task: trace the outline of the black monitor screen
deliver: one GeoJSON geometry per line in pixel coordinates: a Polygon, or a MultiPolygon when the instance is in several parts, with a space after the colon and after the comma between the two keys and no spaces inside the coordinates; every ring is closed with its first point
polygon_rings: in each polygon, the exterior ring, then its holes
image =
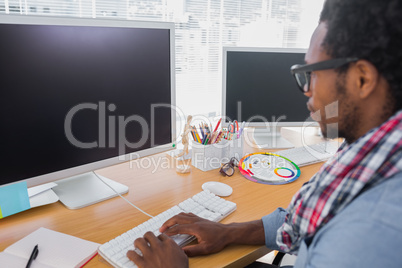
{"type": "Polygon", "coordinates": [[[277,52],[255,51],[227,51],[226,58],[226,94],[226,114],[228,121],[233,120],[252,122],[304,122],[309,116],[309,112],[306,107],[307,97],[304,96],[297,87],[296,83],[290,72],[290,67],[295,64],[303,64],[305,53],[299,52],[277,52]]]}
{"type": "Polygon", "coordinates": [[[79,26],[39,25],[17,24],[0,24],[0,59],[1,103],[0,108],[1,138],[0,154],[2,161],[0,184],[8,183],[102,160],[172,142],[171,111],[169,107],[171,100],[170,29],[79,26]]]}

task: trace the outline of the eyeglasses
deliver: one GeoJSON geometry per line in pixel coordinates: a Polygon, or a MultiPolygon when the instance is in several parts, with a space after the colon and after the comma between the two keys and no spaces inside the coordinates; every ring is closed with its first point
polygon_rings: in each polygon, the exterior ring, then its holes
{"type": "Polygon", "coordinates": [[[238,160],[234,157],[232,157],[228,163],[223,164],[220,170],[218,171],[224,176],[229,176],[229,177],[233,175],[235,171],[235,165],[237,168],[238,164],[238,160]]]}
{"type": "Polygon", "coordinates": [[[310,88],[311,73],[314,71],[333,69],[337,68],[349,63],[354,62],[360,60],[357,58],[341,58],[339,59],[333,59],[320,62],[311,64],[299,65],[293,65],[291,68],[291,73],[294,77],[300,90],[304,93],[308,92],[310,88]]]}

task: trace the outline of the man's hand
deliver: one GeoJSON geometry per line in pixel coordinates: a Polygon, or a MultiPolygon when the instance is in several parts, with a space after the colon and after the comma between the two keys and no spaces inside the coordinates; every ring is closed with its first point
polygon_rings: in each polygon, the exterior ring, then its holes
{"type": "Polygon", "coordinates": [[[186,255],[180,247],[170,238],[163,233],[157,237],[151,232],[147,232],[143,238],[139,238],[134,241],[134,246],[142,252],[142,256],[131,250],[127,252],[127,257],[131,260],[140,268],[153,268],[164,267],[169,268],[184,267],[184,268],[188,267],[188,259],[186,255]]]}
{"type": "Polygon", "coordinates": [[[132,251],[128,251],[127,257],[136,263],[139,268],[156,267],[188,267],[188,259],[186,255],[191,256],[204,255],[219,252],[225,247],[230,244],[264,245],[265,240],[263,224],[261,220],[250,221],[252,222],[224,224],[213,222],[199,217],[193,214],[181,213],[166,221],[159,230],[162,234],[158,237],[149,232],[145,234],[143,238],[136,239],[133,245],[142,252],[143,257],[132,251]],[[172,236],[178,234],[188,234],[196,237],[198,244],[186,246],[182,249],[170,238],[166,235],[172,236]]]}
{"type": "Polygon", "coordinates": [[[191,213],[187,214],[185,213],[181,213],[173,217],[165,222],[160,228],[160,232],[170,236],[177,234],[187,234],[195,236],[198,242],[198,244],[183,247],[183,249],[188,256],[207,255],[205,254],[215,253],[220,251],[231,242],[231,236],[227,234],[228,229],[226,225],[210,221],[199,217],[191,213]]]}

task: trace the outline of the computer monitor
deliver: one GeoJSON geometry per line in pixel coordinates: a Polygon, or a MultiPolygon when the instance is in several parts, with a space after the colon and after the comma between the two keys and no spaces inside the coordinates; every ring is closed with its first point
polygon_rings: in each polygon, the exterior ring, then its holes
{"type": "Polygon", "coordinates": [[[226,122],[236,120],[240,122],[245,121],[247,127],[254,127],[254,139],[259,148],[289,148],[295,146],[280,136],[280,127],[318,126],[309,119],[309,112],[306,106],[307,98],[298,89],[295,81],[290,72],[290,67],[295,64],[304,63],[305,49],[283,48],[269,48],[223,47],[223,106],[222,111],[226,122]]]}
{"type": "MultiPolygon", "coordinates": [[[[117,195],[101,182],[91,171],[140,157],[171,149],[175,134],[175,100],[174,23],[165,23],[71,18],[0,15],[1,52],[0,67],[1,103],[0,107],[1,141],[0,152],[2,163],[0,174],[0,186],[26,180],[28,187],[55,181],[58,185],[54,189],[63,203],[71,208],[77,208],[117,195]],[[63,202],[62,195],[71,196],[72,206],[63,202]],[[90,197],[99,193],[102,197],[90,197]],[[96,188],[93,183],[104,189],[96,188]],[[80,204],[80,197],[85,204],[80,204]]],[[[118,193],[128,192],[128,188],[104,178],[110,184],[120,187],[118,193]]]]}

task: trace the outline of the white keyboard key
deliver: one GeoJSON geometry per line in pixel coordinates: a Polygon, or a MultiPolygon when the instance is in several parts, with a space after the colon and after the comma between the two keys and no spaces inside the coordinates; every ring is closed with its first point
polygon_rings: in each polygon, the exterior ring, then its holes
{"type": "Polygon", "coordinates": [[[123,257],[117,261],[117,264],[122,267],[124,267],[126,263],[127,264],[128,262],[132,262],[131,261],[128,257],[125,256],[123,257]]]}
{"type": "Polygon", "coordinates": [[[160,230],[156,230],[155,232],[154,230],[154,234],[157,238],[161,233],[158,231],[160,230]]]}
{"type": "Polygon", "coordinates": [[[107,242],[99,247],[101,248],[103,248],[101,249],[106,251],[112,247],[110,244],[110,242],[107,242]]]}
{"type": "Polygon", "coordinates": [[[137,268],[137,266],[131,261],[127,263],[122,267],[125,268],[137,268]]]}

